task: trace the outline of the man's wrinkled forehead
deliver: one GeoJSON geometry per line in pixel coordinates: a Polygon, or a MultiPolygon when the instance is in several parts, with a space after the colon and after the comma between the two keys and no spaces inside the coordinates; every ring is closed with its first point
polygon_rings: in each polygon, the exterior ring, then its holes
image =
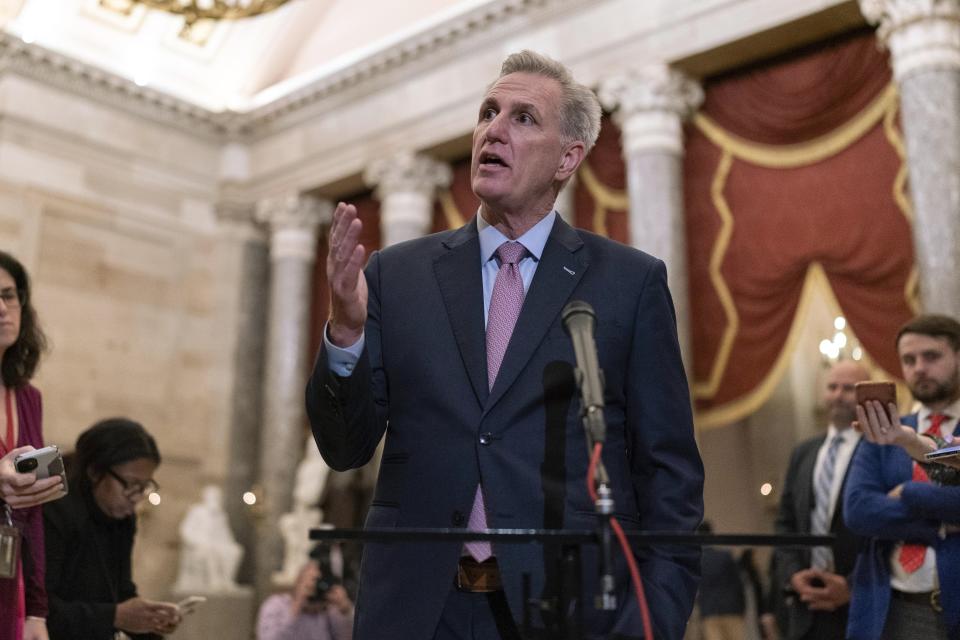
{"type": "Polygon", "coordinates": [[[554,111],[558,116],[561,110],[562,92],[560,83],[553,78],[545,75],[522,71],[518,71],[497,78],[487,88],[481,101],[482,107],[492,104],[503,106],[504,101],[508,101],[512,104],[521,106],[528,105],[542,112],[547,111],[554,111]]]}

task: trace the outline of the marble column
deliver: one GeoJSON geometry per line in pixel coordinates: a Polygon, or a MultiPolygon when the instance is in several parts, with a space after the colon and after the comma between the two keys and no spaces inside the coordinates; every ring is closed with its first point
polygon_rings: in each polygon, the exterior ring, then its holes
{"type": "Polygon", "coordinates": [[[282,561],[282,539],[277,526],[280,515],[291,510],[296,467],[302,450],[306,416],[303,396],[310,358],[307,352],[314,266],[320,225],[330,223],[333,206],[327,202],[297,195],[286,195],[258,202],[257,219],[268,225],[270,236],[270,283],[259,459],[259,483],[262,491],[261,516],[257,523],[256,586],[260,598],[269,592],[271,573],[280,569],[282,561]]]}
{"type": "Polygon", "coordinates": [[[217,205],[219,236],[226,249],[227,268],[236,273],[237,294],[229,299],[232,309],[226,311],[227,317],[235,319],[234,347],[232,356],[234,377],[229,399],[229,432],[223,488],[225,509],[233,532],[244,549],[244,558],[237,575],[238,583],[249,584],[254,580],[254,530],[249,508],[241,497],[255,485],[258,454],[267,317],[265,302],[268,296],[269,260],[267,239],[262,226],[254,220],[255,206],[225,202],[217,205]]]}
{"type": "Polygon", "coordinates": [[[376,195],[381,203],[381,234],[383,247],[423,236],[430,232],[433,215],[435,189],[448,187],[452,178],[451,169],[446,165],[423,155],[418,155],[408,152],[399,153],[378,159],[369,166],[364,176],[366,183],[376,188],[376,195]]]}
{"type": "Polygon", "coordinates": [[[889,48],[895,78],[900,92],[902,125],[905,133],[909,174],[909,186],[914,209],[914,243],[920,278],[923,311],[943,313],[960,318],[960,0],[860,0],[861,11],[868,21],[878,25],[878,38],[889,48]]]}
{"type": "Polygon", "coordinates": [[[606,108],[614,112],[613,119],[622,130],[622,142],[627,174],[631,244],[665,261],[678,320],[678,334],[686,368],[690,373],[689,296],[682,181],[683,122],[702,102],[703,94],[699,85],[664,64],[654,64],[609,77],[600,84],[599,97],[606,108]]]}

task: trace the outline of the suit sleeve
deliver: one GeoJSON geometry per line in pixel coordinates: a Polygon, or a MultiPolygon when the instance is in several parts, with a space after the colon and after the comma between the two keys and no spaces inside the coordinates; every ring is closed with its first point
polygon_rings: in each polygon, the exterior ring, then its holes
{"type": "Polygon", "coordinates": [[[960,486],[941,486],[930,483],[909,482],[904,484],[903,491],[901,498],[903,502],[916,517],[951,523],[960,523],[960,486]]]}
{"type": "MultiPolygon", "coordinates": [[[[627,384],[627,418],[631,452],[631,470],[641,527],[650,531],[694,531],[703,518],[703,466],[693,435],[691,404],[676,333],[676,316],[667,286],[665,265],[658,260],[647,276],[637,307],[627,384]]],[[[681,639],[692,609],[700,574],[700,550],[694,547],[670,545],[642,548],[637,555],[657,638],[681,639]]]]}
{"type": "MultiPolygon", "coordinates": [[[[799,476],[799,470],[804,449],[799,447],[792,453],[784,483],[775,524],[775,533],[780,534],[791,534],[810,533],[802,530],[796,516],[797,491],[802,480],[799,476]]],[[[808,564],[805,560],[805,553],[802,549],[779,547],[774,550],[774,564],[776,571],[771,580],[771,602],[776,602],[783,598],[780,594],[783,587],[795,573],[805,568],[808,564]]]]}
{"type": "Polygon", "coordinates": [[[339,376],[330,371],[326,350],[322,344],[306,388],[306,409],[316,443],[325,462],[337,472],[362,466],[371,459],[386,428],[387,410],[387,385],[380,351],[379,254],[373,253],[365,271],[368,288],[368,317],[364,332],[365,340],[364,349],[351,375],[346,377],[339,376]]]}
{"type": "Polygon", "coordinates": [[[844,495],[844,519],[848,527],[857,534],[885,540],[903,540],[933,545],[938,539],[939,521],[917,517],[903,500],[890,498],[886,494],[893,488],[885,483],[882,445],[862,441],[851,462],[852,466],[844,495]]]}

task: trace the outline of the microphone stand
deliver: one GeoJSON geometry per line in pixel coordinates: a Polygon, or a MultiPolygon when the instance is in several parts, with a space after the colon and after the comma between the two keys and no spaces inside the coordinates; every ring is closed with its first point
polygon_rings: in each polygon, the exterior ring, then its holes
{"type": "MultiPolygon", "coordinates": [[[[598,517],[598,530],[600,549],[600,594],[596,596],[595,605],[598,610],[611,611],[617,609],[617,601],[613,571],[612,538],[611,518],[615,507],[608,474],[601,459],[597,460],[594,479],[597,487],[597,498],[594,505],[598,517]]],[[[595,445],[604,443],[606,434],[606,425],[604,416],[602,395],[588,404],[591,400],[586,390],[582,371],[578,367],[575,374],[581,393],[581,416],[585,432],[588,455],[588,459],[592,455],[595,445]]]]}
{"type": "MultiPolygon", "coordinates": [[[[575,379],[581,398],[581,418],[585,432],[588,457],[591,460],[595,445],[605,443],[606,427],[604,413],[603,373],[599,366],[596,344],[593,335],[596,316],[592,307],[586,302],[575,300],[566,305],[561,314],[565,326],[571,337],[577,365],[574,371],[575,379]]],[[[596,596],[595,608],[606,611],[616,610],[617,604],[613,566],[611,517],[614,511],[614,502],[608,474],[601,459],[598,458],[593,479],[597,487],[597,497],[595,501],[595,510],[598,516],[598,533],[600,548],[600,594],[596,596]]]]}

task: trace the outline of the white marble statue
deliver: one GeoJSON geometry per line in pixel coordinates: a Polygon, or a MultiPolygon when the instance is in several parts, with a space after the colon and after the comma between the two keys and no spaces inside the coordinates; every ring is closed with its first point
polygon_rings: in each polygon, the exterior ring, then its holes
{"type": "Polygon", "coordinates": [[[243,549],[237,542],[229,526],[227,515],[223,508],[221,488],[208,484],[202,491],[202,500],[189,508],[179,528],[181,544],[179,575],[173,590],[179,593],[221,593],[237,591],[238,587],[235,581],[236,572],[243,555],[243,549]]]}
{"type": "Polygon", "coordinates": [[[307,437],[304,456],[297,469],[293,494],[294,502],[293,510],[280,516],[278,525],[284,540],[284,558],[282,568],[271,576],[275,586],[292,586],[308,555],[313,544],[309,538],[309,530],[318,527],[322,521],[322,511],[317,507],[330,469],[322,459],[311,435],[307,437]]]}

